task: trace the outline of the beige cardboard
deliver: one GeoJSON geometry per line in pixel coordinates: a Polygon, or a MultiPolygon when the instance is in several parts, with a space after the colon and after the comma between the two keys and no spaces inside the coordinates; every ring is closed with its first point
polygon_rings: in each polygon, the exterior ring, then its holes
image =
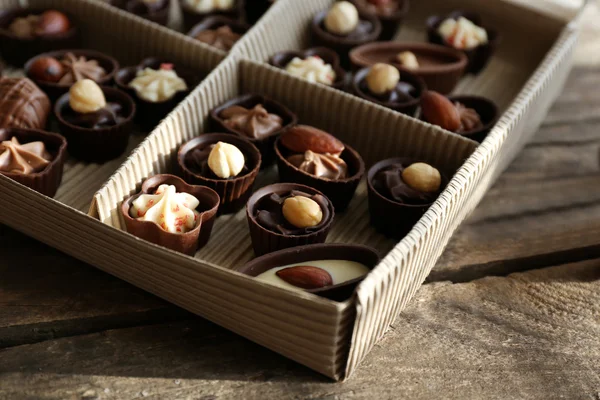
{"type": "MultiPolygon", "coordinates": [[[[275,51],[308,46],[308,22],[314,13],[331,3],[323,0],[279,0],[269,13],[251,30],[228,57],[142,143],[95,195],[90,217],[69,206],[83,202],[75,193],[83,189],[87,192],[114,171],[115,165],[94,166],[98,171],[89,176],[88,166],[75,164],[68,169],[61,189],[70,201],[51,200],[0,175],[0,221],[114,275],[204,317],[337,380],[349,376],[411,298],[439,256],[452,233],[475,206],[495,178],[535,130],[553,98],[560,89],[569,69],[569,55],[576,38],[576,31],[559,22],[495,0],[485,1],[485,6],[473,0],[431,0],[428,5],[444,9],[462,5],[484,10],[494,23],[511,21],[504,47],[481,77],[465,79],[458,90],[484,94],[496,100],[506,113],[486,142],[477,148],[474,142],[329,88],[307,83],[274,68],[239,58],[246,56],[262,62],[275,51]],[[206,131],[207,111],[236,95],[250,91],[266,94],[297,112],[303,122],[328,130],[356,148],[369,164],[394,154],[422,158],[455,175],[445,192],[406,239],[397,244],[382,237],[369,227],[364,181],[347,212],[337,217],[329,241],[369,244],[388,256],[359,287],[356,297],[340,304],[304,293],[291,292],[256,281],[229,270],[252,257],[244,213],[218,218],[210,244],[191,258],[148,243],[123,232],[117,208],[124,197],[135,192],[146,177],[171,170],[174,154],[183,141],[206,131]],[[535,15],[535,28],[527,23],[535,15]]],[[[84,28],[86,45],[123,57],[123,63],[132,62],[151,52],[208,71],[217,65],[223,55],[179,34],[91,0],[29,0],[32,5],[70,9],[84,28]]],[[[422,18],[426,11],[419,1],[400,37],[423,37],[422,18]]],[[[274,179],[274,170],[261,175],[259,186],[274,179]]],[[[0,9],[15,3],[8,0],[0,0],[0,9]]]]}

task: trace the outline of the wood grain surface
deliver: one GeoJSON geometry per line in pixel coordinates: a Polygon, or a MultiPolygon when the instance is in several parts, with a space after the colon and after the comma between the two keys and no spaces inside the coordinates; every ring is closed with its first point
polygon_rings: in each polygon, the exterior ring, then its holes
{"type": "Polygon", "coordinates": [[[596,35],[599,12],[591,7],[585,19],[589,20],[577,58],[578,66],[536,137],[506,171],[465,225],[461,227],[422,289],[380,344],[371,352],[351,381],[335,384],[312,371],[48,247],[0,225],[0,399],[271,399],[436,399],[600,399],[600,264],[598,248],[600,233],[600,90],[600,72],[592,59],[600,53],[600,41],[596,35]]]}

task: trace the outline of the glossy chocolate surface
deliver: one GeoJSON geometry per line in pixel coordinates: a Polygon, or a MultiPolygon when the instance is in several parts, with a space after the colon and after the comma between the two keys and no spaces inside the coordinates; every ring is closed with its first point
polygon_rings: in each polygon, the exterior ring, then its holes
{"type": "Polygon", "coordinates": [[[411,164],[395,163],[382,169],[375,174],[372,179],[372,184],[375,190],[383,196],[394,202],[413,205],[426,204],[432,203],[439,196],[439,191],[431,193],[424,192],[414,189],[404,182],[402,178],[402,172],[411,164]]]}

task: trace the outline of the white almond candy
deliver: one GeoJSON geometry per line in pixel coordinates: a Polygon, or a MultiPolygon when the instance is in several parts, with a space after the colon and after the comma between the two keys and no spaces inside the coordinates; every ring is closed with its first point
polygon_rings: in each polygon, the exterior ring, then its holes
{"type": "Polygon", "coordinates": [[[355,30],[359,22],[359,15],[355,6],[351,3],[347,1],[341,1],[334,4],[328,12],[325,18],[324,23],[325,27],[329,32],[340,35],[346,35],[355,30]]]}
{"type": "Polygon", "coordinates": [[[233,9],[235,4],[235,0],[185,0],[186,4],[196,11],[201,13],[210,12],[217,10],[229,10],[233,9]]]}
{"type": "Polygon", "coordinates": [[[458,49],[469,50],[484,44],[488,43],[488,36],[485,29],[476,25],[472,22],[464,17],[461,17],[457,20],[450,18],[442,22],[438,28],[438,32],[442,37],[446,43],[458,49]]]}
{"type": "Polygon", "coordinates": [[[213,173],[220,178],[226,179],[237,176],[242,170],[245,164],[245,159],[243,154],[236,146],[222,142],[218,142],[211,151],[208,158],[208,166],[213,173]]]}
{"type": "Polygon", "coordinates": [[[143,194],[133,201],[130,211],[130,216],[141,221],[151,221],[156,223],[164,230],[171,233],[185,233],[194,229],[200,214],[194,210],[198,207],[199,203],[197,198],[187,193],[176,193],[176,186],[163,184],[158,188],[154,194],[143,194]]]}
{"type": "Polygon", "coordinates": [[[175,96],[177,92],[184,91],[188,89],[186,82],[181,78],[177,74],[174,70],[164,69],[155,70],[150,68],[145,68],[144,70],[138,71],[137,76],[128,85],[135,90],[137,95],[142,99],[151,102],[161,102],[169,100],[175,96]]]}
{"type": "Polygon", "coordinates": [[[287,65],[285,69],[287,72],[295,76],[301,77],[313,83],[321,83],[327,85],[332,85],[336,78],[336,74],[331,65],[324,62],[320,57],[310,56],[303,60],[297,57],[293,58],[287,65]]]}

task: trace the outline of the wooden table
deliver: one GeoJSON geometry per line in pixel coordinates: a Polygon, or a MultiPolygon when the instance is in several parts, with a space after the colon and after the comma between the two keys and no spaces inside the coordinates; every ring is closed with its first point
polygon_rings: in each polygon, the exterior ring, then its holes
{"type": "Polygon", "coordinates": [[[491,399],[600,399],[600,260],[597,245],[600,241],[600,71],[587,65],[599,53],[597,11],[593,9],[575,69],[565,90],[534,140],[510,166],[465,225],[456,234],[440,262],[407,310],[401,314],[384,340],[370,354],[350,381],[336,384],[295,363],[3,226],[0,230],[0,399],[213,399],[238,398],[381,399],[385,398],[448,399],[482,398],[491,399]]]}

